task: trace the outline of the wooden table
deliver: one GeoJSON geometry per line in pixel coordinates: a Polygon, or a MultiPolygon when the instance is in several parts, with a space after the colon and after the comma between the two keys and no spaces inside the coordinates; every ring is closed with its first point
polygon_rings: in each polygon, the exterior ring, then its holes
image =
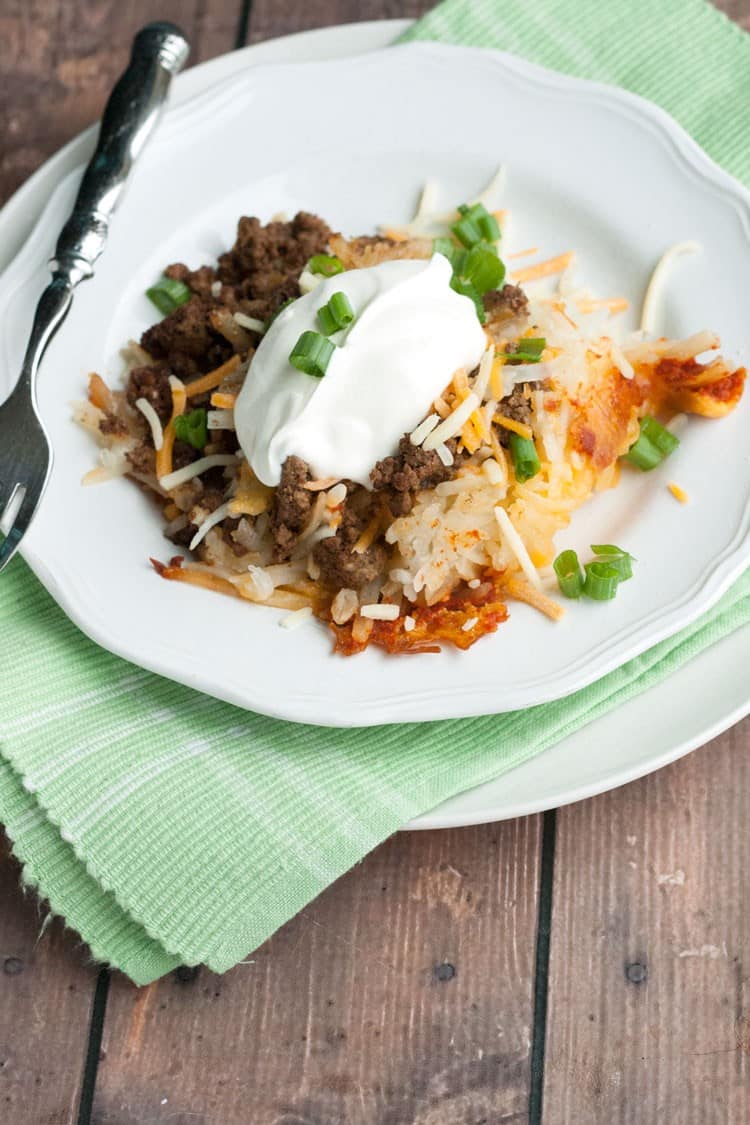
{"type": "MultiPolygon", "coordinates": [[[[549,1125],[720,1125],[750,1122],[750,831],[749,719],[698,752],[642,781],[578,805],[500,825],[397,836],[385,844],[234,970],[222,977],[186,969],[140,991],[122,977],[93,966],[79,940],[18,887],[18,868],[0,843],[0,1121],[7,1125],[493,1125],[524,1121],[549,1125]]],[[[417,15],[430,4],[387,0],[182,0],[4,0],[0,5],[0,198],[5,199],[48,155],[98,116],[112,80],[124,65],[133,30],[152,17],[174,18],[192,34],[195,61],[274,35],[355,19],[417,15]]],[[[724,0],[721,7],[750,28],[750,0],[724,0]]]]}

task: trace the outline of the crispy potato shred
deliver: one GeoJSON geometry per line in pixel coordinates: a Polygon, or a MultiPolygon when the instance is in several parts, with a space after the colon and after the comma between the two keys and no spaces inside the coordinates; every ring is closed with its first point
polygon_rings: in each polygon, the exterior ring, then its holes
{"type": "Polygon", "coordinates": [[[335,625],[324,613],[318,616],[327,621],[334,637],[334,652],[347,656],[359,653],[369,645],[380,647],[390,654],[437,653],[445,643],[465,651],[482,637],[495,631],[508,617],[508,611],[496,578],[486,581],[476,589],[463,588],[457,591],[447,600],[432,606],[409,606],[409,614],[415,623],[411,631],[406,631],[403,617],[393,621],[373,621],[371,630],[360,640],[357,636],[357,619],[344,625],[335,625]],[[464,628],[468,622],[474,622],[469,629],[464,628]]]}

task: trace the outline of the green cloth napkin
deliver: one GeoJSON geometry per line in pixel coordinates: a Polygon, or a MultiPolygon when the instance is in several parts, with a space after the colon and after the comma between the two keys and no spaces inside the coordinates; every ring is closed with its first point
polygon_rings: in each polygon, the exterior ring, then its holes
{"type": "MultiPolygon", "coordinates": [[[[218,972],[229,969],[403,823],[454,794],[498,775],[545,749],[608,710],[663,680],[705,648],[750,620],[750,574],[744,576],[700,622],[564,701],[498,717],[344,731],[295,725],[252,715],[142,671],[94,646],[69,622],[19,558],[0,579],[0,815],[23,867],[23,876],[87,942],[95,958],[120,968],[139,984],[148,983],[180,963],[206,963],[218,972]]],[[[481,0],[471,3],[448,0],[410,30],[406,38],[429,37],[507,49],[552,67],[620,84],[662,103],[726,167],[750,183],[750,39],[701,0],[634,0],[625,8],[592,0],[481,0]]]]}

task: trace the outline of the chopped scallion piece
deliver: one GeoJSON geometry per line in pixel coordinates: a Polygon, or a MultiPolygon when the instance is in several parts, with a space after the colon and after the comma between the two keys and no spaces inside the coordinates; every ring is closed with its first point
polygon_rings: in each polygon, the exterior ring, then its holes
{"type": "Polygon", "coordinates": [[[308,263],[308,268],[311,273],[328,277],[333,276],[344,271],[344,267],[339,258],[333,255],[318,254],[313,256],[308,263]]]}
{"type": "Polygon", "coordinates": [[[501,236],[499,224],[495,216],[487,211],[485,206],[480,201],[471,205],[465,204],[460,205],[457,209],[462,219],[468,220],[477,227],[482,238],[491,243],[497,241],[501,236]]]}
{"type": "Polygon", "coordinates": [[[672,453],[680,444],[679,440],[673,433],[663,426],[651,415],[646,415],[640,421],[640,432],[659,450],[664,458],[672,453]]]}
{"type": "Polygon", "coordinates": [[[616,595],[619,582],[619,575],[617,569],[608,563],[600,561],[596,561],[585,565],[585,577],[583,589],[584,595],[594,600],[601,601],[613,599],[616,595]]]}
{"type": "Polygon", "coordinates": [[[657,466],[679,446],[679,439],[662,425],[653,416],[647,415],[640,420],[640,433],[638,438],[625,456],[632,463],[643,471],[649,471],[657,466]]]}
{"type": "Polygon", "coordinates": [[[499,288],[505,278],[505,265],[499,258],[493,248],[488,247],[483,244],[478,244],[468,252],[462,274],[465,279],[472,284],[479,293],[483,294],[489,290],[499,288]]]}
{"type": "Polygon", "coordinates": [[[535,363],[540,362],[542,354],[546,346],[546,338],[523,338],[516,344],[516,350],[505,355],[505,362],[512,365],[524,363],[535,363]]]}
{"type": "Polygon", "coordinates": [[[469,249],[478,243],[482,241],[482,233],[478,225],[469,216],[463,217],[451,227],[452,232],[462,245],[469,249]]]}
{"type": "Polygon", "coordinates": [[[433,241],[433,253],[440,254],[444,256],[453,264],[454,255],[458,248],[450,238],[442,236],[436,237],[433,241]]]}
{"type": "Polygon", "coordinates": [[[324,336],[314,331],[306,331],[302,333],[289,356],[289,362],[297,369],[307,374],[317,378],[323,377],[333,354],[335,350],[335,344],[324,336]]]}
{"type": "Polygon", "coordinates": [[[583,592],[584,584],[584,576],[576,552],[571,548],[560,553],[554,561],[553,566],[561,592],[568,598],[579,598],[583,592]]]}
{"type": "Polygon", "coordinates": [[[192,294],[187,285],[180,281],[163,276],[157,283],[146,291],[146,295],[164,316],[168,315],[191,298],[192,294]]]}
{"type": "Polygon", "coordinates": [[[659,450],[642,432],[626,455],[626,459],[643,471],[650,471],[659,465],[664,458],[659,450]]]}
{"type": "Polygon", "coordinates": [[[205,447],[208,435],[207,430],[207,412],[205,408],[198,408],[187,414],[178,415],[174,421],[176,439],[189,443],[194,449],[201,450],[205,447]]]}
{"type": "Polygon", "coordinates": [[[351,324],[354,319],[354,311],[347,297],[342,291],[334,293],[326,305],[318,309],[318,318],[325,334],[330,335],[351,324]]]}
{"type": "Polygon", "coordinates": [[[478,291],[470,282],[465,281],[455,275],[451,281],[451,287],[459,294],[469,297],[474,303],[480,323],[484,323],[486,319],[486,314],[481,294],[478,291]]]}
{"type": "Polygon", "coordinates": [[[599,560],[606,563],[617,571],[620,581],[626,581],[632,577],[632,568],[633,556],[615,545],[609,544],[602,545],[592,545],[591,549],[595,555],[599,556],[599,560]]]}
{"type": "Polygon", "coordinates": [[[355,314],[350,302],[345,293],[338,291],[332,295],[328,303],[329,308],[333,317],[340,328],[346,327],[353,322],[355,314]]]}
{"type": "Polygon", "coordinates": [[[517,482],[522,483],[532,478],[540,471],[541,465],[533,440],[521,436],[513,431],[509,435],[509,446],[513,461],[517,482]]]}
{"type": "Polygon", "coordinates": [[[338,326],[328,305],[324,305],[319,308],[317,312],[317,318],[322,331],[325,336],[330,336],[338,330],[338,326]]]}

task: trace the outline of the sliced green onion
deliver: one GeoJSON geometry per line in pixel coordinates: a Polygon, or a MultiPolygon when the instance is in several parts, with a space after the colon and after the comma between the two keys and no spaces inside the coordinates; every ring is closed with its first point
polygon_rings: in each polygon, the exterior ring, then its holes
{"type": "Polygon", "coordinates": [[[458,277],[454,276],[450,283],[452,288],[459,294],[469,297],[474,303],[480,323],[484,323],[486,319],[486,314],[482,300],[482,296],[474,286],[469,282],[465,281],[458,277]]]}
{"type": "Polygon", "coordinates": [[[433,239],[433,253],[442,254],[453,264],[454,253],[459,249],[449,237],[442,236],[433,239]]]}
{"type": "Polygon", "coordinates": [[[315,331],[306,331],[302,333],[289,356],[289,362],[297,369],[309,375],[319,378],[323,377],[333,354],[335,350],[335,344],[326,337],[315,331]]]}
{"type": "Polygon", "coordinates": [[[546,346],[546,338],[522,338],[518,343],[515,351],[505,354],[505,362],[512,365],[524,363],[535,363],[540,362],[542,354],[546,346]]]}
{"type": "Polygon", "coordinates": [[[162,277],[155,285],[146,290],[146,295],[162,314],[166,316],[191,299],[192,293],[188,286],[181,281],[166,277],[162,277]]]}
{"type": "Polygon", "coordinates": [[[670,455],[680,444],[679,439],[652,416],[647,414],[640,420],[640,432],[659,450],[663,457],[670,455]]]}
{"type": "Polygon", "coordinates": [[[585,577],[583,589],[584,595],[594,600],[601,601],[612,600],[616,595],[620,578],[617,569],[608,563],[596,561],[585,565],[585,577]]]}
{"type": "Polygon", "coordinates": [[[571,548],[560,553],[554,561],[553,566],[561,592],[568,598],[579,598],[583,592],[584,584],[584,576],[576,552],[571,548]]]}
{"type": "Polygon", "coordinates": [[[501,236],[501,230],[497,218],[490,213],[480,217],[476,222],[485,240],[491,243],[498,241],[501,236]]]}
{"type": "Polygon", "coordinates": [[[479,293],[483,294],[489,290],[499,288],[505,278],[505,265],[499,258],[493,248],[488,247],[483,244],[478,244],[468,252],[462,274],[465,279],[472,284],[479,293]]]}
{"type": "Polygon", "coordinates": [[[460,243],[468,249],[482,241],[482,233],[475,221],[467,216],[465,216],[451,226],[451,230],[460,243]]]}
{"type": "Polygon", "coordinates": [[[630,448],[625,457],[629,461],[643,471],[650,471],[660,464],[663,459],[662,452],[642,433],[630,448]]]}
{"type": "Polygon", "coordinates": [[[457,207],[457,210],[460,215],[475,221],[488,213],[485,207],[481,202],[478,201],[472,204],[462,204],[457,207]]]}
{"type": "Polygon", "coordinates": [[[187,414],[179,415],[174,419],[175,435],[177,439],[188,443],[196,449],[201,450],[205,447],[208,435],[207,430],[207,412],[205,408],[198,408],[187,414]]]}
{"type": "Polygon", "coordinates": [[[534,443],[531,439],[525,438],[512,431],[509,435],[509,446],[513,461],[517,482],[522,483],[532,478],[540,471],[541,465],[534,443]]]}
{"type": "Polygon", "coordinates": [[[632,577],[632,568],[633,556],[615,545],[609,544],[602,545],[592,545],[591,550],[603,562],[617,570],[620,581],[626,581],[632,577]]]}
{"type": "Polygon", "coordinates": [[[438,237],[433,240],[433,253],[439,253],[446,257],[450,262],[453,268],[455,274],[462,275],[467,257],[467,251],[456,245],[452,239],[445,237],[438,237]]]}
{"type": "Polygon", "coordinates": [[[462,204],[457,209],[462,218],[474,224],[479,231],[482,238],[491,243],[496,242],[501,236],[499,224],[495,216],[487,211],[486,207],[480,201],[471,205],[462,204]]]}
{"type": "Polygon", "coordinates": [[[331,336],[338,330],[338,326],[328,305],[324,305],[319,308],[317,312],[317,318],[322,331],[325,336],[331,336]]]}
{"type": "Polygon", "coordinates": [[[328,277],[333,276],[344,271],[344,266],[340,259],[333,255],[318,254],[313,256],[308,263],[308,268],[311,273],[328,277]]]}
{"type": "Polygon", "coordinates": [[[679,446],[679,439],[667,429],[660,424],[653,416],[647,415],[640,420],[640,433],[638,438],[625,456],[632,463],[643,471],[649,471],[657,466],[679,446]]]}
{"type": "Polygon", "coordinates": [[[348,326],[353,322],[355,314],[346,294],[340,291],[334,293],[326,305],[321,307],[318,311],[318,318],[325,334],[330,335],[339,330],[348,326]]]}

